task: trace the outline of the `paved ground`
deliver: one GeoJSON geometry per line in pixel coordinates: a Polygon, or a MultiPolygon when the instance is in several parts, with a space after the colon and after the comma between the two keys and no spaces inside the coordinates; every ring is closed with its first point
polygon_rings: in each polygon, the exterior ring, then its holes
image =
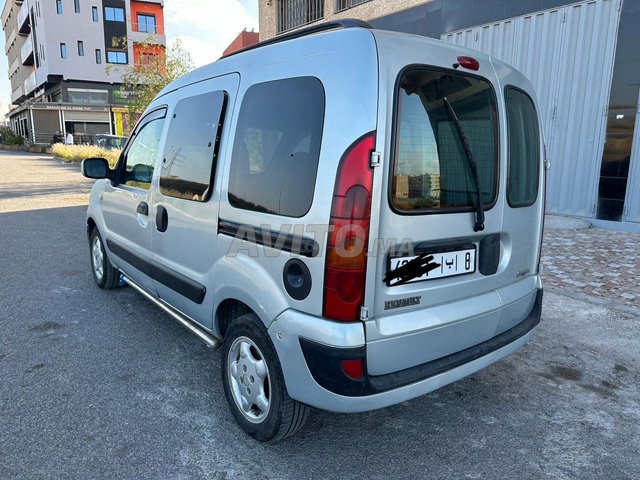
{"type": "Polygon", "coordinates": [[[553,293],[545,295],[543,321],[534,340],[519,352],[471,377],[416,400],[380,411],[356,415],[340,415],[317,412],[298,436],[276,445],[260,445],[241,434],[227,408],[219,377],[220,357],[128,288],[106,293],[94,287],[89,271],[83,206],[76,206],[72,196],[89,188],[74,168],[31,156],[12,156],[0,153],[0,298],[0,479],[92,479],[379,478],[636,479],[640,477],[640,389],[639,360],[640,316],[553,293]],[[55,208],[42,209],[41,192],[49,194],[46,204],[55,208]],[[36,173],[45,181],[33,188],[31,181],[36,173]]]}
{"type": "Polygon", "coordinates": [[[546,230],[543,253],[544,275],[547,285],[563,289],[569,289],[580,293],[597,296],[607,300],[623,304],[640,309],[640,234],[625,233],[590,228],[584,229],[559,228],[546,230]]]}

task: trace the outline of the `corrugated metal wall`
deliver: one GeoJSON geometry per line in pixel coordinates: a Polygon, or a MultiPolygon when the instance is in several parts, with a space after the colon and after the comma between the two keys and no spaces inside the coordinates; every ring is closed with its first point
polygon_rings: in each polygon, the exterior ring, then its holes
{"type": "Polygon", "coordinates": [[[598,179],[605,135],[607,108],[612,77],[616,38],[620,12],[618,0],[592,0],[442,35],[443,40],[485,52],[509,63],[525,74],[535,86],[543,120],[549,159],[552,163],[548,185],[547,212],[592,217],[595,212],[598,179]]]}
{"type": "Polygon", "coordinates": [[[630,172],[627,184],[627,188],[625,202],[625,208],[623,220],[631,222],[640,222],[640,96],[637,103],[636,118],[630,162],[630,172]]]}

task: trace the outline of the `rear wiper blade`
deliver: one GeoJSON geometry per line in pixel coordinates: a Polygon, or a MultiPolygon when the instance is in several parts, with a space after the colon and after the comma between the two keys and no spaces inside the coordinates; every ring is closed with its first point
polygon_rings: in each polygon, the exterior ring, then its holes
{"type": "Polygon", "coordinates": [[[469,165],[476,188],[475,209],[476,215],[476,219],[474,227],[475,232],[483,231],[485,227],[484,223],[485,221],[484,208],[482,199],[482,195],[477,164],[472,152],[463,128],[452,106],[445,95],[443,100],[449,115],[452,121],[455,125],[469,165]]]}

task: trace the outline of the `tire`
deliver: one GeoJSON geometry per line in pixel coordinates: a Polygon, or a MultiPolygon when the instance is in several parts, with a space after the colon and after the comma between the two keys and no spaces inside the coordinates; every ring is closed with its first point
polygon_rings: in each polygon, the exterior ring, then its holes
{"type": "Polygon", "coordinates": [[[91,232],[90,239],[90,253],[91,269],[94,280],[96,284],[99,288],[107,290],[116,288],[119,284],[120,274],[119,270],[113,267],[109,259],[100,235],[98,229],[94,228],[91,232]]]}
{"type": "Polygon", "coordinates": [[[226,398],[233,415],[242,430],[255,439],[262,442],[277,442],[296,433],[304,424],[311,408],[290,398],[287,392],[281,367],[275,349],[261,320],[253,312],[237,317],[231,324],[224,338],[222,353],[222,379],[226,398]],[[241,407],[244,401],[246,408],[241,407]]]}

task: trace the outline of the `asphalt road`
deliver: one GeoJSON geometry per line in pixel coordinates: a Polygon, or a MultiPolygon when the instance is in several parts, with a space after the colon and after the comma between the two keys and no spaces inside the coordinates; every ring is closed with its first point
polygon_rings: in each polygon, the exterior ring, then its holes
{"type": "Polygon", "coordinates": [[[545,294],[543,321],[534,340],[519,352],[475,375],[419,399],[380,411],[354,415],[340,415],[317,411],[298,435],[275,446],[258,444],[240,432],[228,410],[219,377],[220,353],[211,350],[129,288],[104,293],[94,286],[90,273],[84,221],[86,194],[91,185],[80,177],[78,169],[41,156],[0,154],[0,479],[97,479],[352,478],[579,478],[636,479],[640,477],[640,316],[552,293],[545,294]]]}

